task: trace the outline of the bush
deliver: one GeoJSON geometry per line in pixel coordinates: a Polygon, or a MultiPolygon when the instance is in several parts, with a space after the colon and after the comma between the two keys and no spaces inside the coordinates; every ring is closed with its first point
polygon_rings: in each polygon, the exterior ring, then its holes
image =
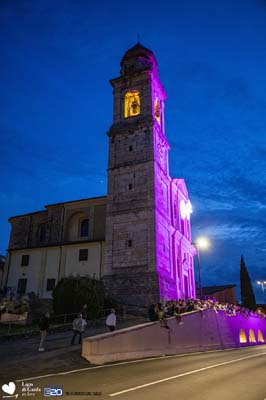
{"type": "Polygon", "coordinates": [[[118,304],[116,300],[110,297],[105,297],[104,300],[104,308],[105,310],[109,309],[109,310],[114,308],[114,309],[118,308],[118,304]]]}
{"type": "Polygon", "coordinates": [[[84,304],[88,304],[87,312],[87,316],[89,319],[93,319],[99,316],[101,311],[104,307],[104,289],[103,282],[90,277],[70,276],[60,280],[53,292],[53,308],[55,314],[70,314],[79,312],[84,304]]]}

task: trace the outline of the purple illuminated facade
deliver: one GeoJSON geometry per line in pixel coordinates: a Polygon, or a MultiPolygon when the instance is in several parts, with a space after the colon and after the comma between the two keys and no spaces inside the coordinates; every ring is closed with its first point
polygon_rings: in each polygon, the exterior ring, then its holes
{"type": "Polygon", "coordinates": [[[195,249],[191,242],[190,216],[191,206],[184,179],[172,179],[169,174],[168,152],[170,148],[165,134],[164,121],[164,103],[166,95],[159,79],[156,59],[151,51],[138,44],[126,52],[121,62],[121,72],[119,77],[112,80],[114,99],[113,123],[108,133],[109,139],[108,184],[106,227],[106,242],[104,279],[107,290],[111,295],[126,303],[141,305],[146,305],[160,300],[195,297],[195,285],[193,260],[195,249]]]}

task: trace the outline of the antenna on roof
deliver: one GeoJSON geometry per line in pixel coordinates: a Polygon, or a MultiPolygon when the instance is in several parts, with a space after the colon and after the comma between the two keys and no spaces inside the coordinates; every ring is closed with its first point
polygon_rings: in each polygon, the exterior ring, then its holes
{"type": "Polygon", "coordinates": [[[140,43],[140,34],[138,32],[138,42],[136,43],[140,43]]]}

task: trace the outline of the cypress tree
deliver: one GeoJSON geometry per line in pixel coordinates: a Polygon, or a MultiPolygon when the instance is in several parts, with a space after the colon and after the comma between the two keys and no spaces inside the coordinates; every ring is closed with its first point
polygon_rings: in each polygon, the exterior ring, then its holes
{"type": "Polygon", "coordinates": [[[242,306],[243,306],[252,310],[256,310],[256,302],[251,282],[250,277],[245,264],[243,256],[241,256],[240,265],[240,276],[241,296],[241,300],[242,306]]]}

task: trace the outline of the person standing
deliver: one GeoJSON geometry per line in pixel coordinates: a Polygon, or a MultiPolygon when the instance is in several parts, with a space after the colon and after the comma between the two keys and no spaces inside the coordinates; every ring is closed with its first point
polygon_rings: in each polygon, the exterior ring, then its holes
{"type": "Polygon", "coordinates": [[[87,311],[87,304],[84,304],[81,309],[79,313],[80,314],[82,314],[82,317],[86,322],[88,318],[87,311]]]}
{"type": "Polygon", "coordinates": [[[79,337],[79,344],[82,344],[83,334],[87,325],[87,323],[83,317],[81,313],[79,313],[77,317],[73,322],[73,334],[71,342],[71,345],[74,345],[75,339],[78,334],[79,337]]]}
{"type": "Polygon", "coordinates": [[[152,304],[151,305],[149,308],[148,312],[149,320],[152,321],[157,321],[158,319],[157,314],[155,310],[155,306],[156,305],[152,304]]]}
{"type": "Polygon", "coordinates": [[[40,319],[39,321],[39,325],[40,333],[41,337],[38,351],[43,352],[41,351],[45,351],[44,343],[48,332],[49,326],[49,321],[50,315],[47,311],[40,319]]]}
{"type": "Polygon", "coordinates": [[[108,315],[106,319],[106,324],[108,327],[111,333],[112,332],[115,330],[116,324],[116,319],[115,310],[113,309],[111,309],[111,311],[108,315]]]}

